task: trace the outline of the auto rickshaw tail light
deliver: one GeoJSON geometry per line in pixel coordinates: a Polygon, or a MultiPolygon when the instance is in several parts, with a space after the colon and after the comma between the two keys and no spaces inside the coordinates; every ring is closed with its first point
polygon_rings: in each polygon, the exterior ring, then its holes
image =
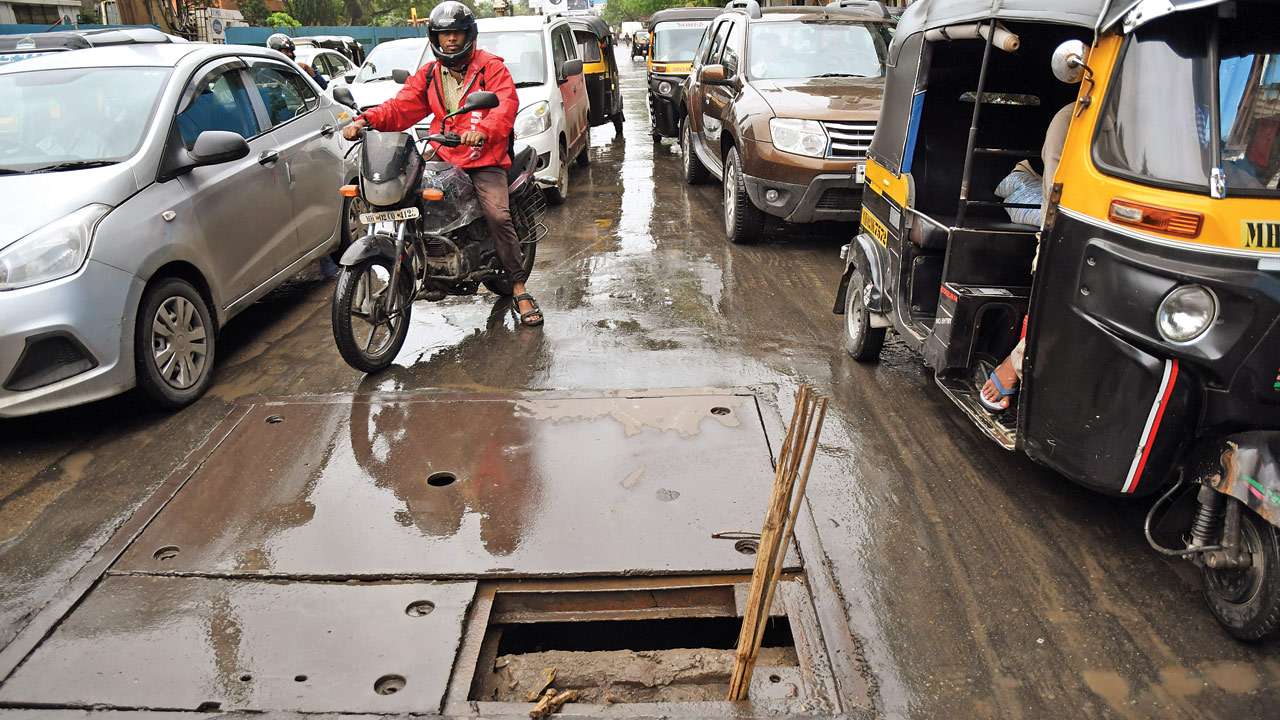
{"type": "Polygon", "coordinates": [[[1149,229],[1176,236],[1194,238],[1200,234],[1203,224],[1203,215],[1199,213],[1170,209],[1122,199],[1114,199],[1110,205],[1109,216],[1110,220],[1121,224],[1149,229]]]}
{"type": "Polygon", "coordinates": [[[355,185],[344,185],[339,188],[339,193],[342,197],[349,198],[354,198],[358,196],[358,187],[355,185]]]}
{"type": "Polygon", "coordinates": [[[426,201],[439,201],[444,199],[444,192],[437,188],[429,188],[422,190],[421,197],[426,201]]]}

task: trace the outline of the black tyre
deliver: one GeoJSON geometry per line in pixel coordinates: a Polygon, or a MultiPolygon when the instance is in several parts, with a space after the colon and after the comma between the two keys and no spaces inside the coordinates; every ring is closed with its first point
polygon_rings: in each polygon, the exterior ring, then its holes
{"type": "Polygon", "coordinates": [[[332,327],[335,341],[344,360],[355,369],[368,373],[379,372],[392,364],[405,341],[411,317],[414,281],[408,267],[402,265],[392,312],[387,312],[386,295],[390,290],[392,262],[388,258],[374,257],[340,270],[332,304],[332,327]]]}
{"type": "Polygon", "coordinates": [[[137,384],[152,401],[165,408],[176,409],[190,404],[203,395],[211,382],[216,346],[212,315],[203,296],[187,281],[177,278],[164,278],[147,288],[142,298],[135,328],[134,349],[137,384]]]}
{"type": "MultiPolygon", "coordinates": [[[[1229,633],[1242,641],[1260,641],[1275,632],[1280,625],[1280,541],[1276,528],[1248,509],[1241,508],[1241,548],[1252,555],[1251,567],[1237,570],[1216,570],[1202,567],[1203,594],[1213,614],[1229,633]]],[[[1239,502],[1232,499],[1227,502],[1239,502]]]]}
{"type": "Polygon", "coordinates": [[[656,131],[652,131],[651,135],[653,143],[657,144],[661,143],[664,136],[656,131]]]}
{"type": "Polygon", "coordinates": [[[723,203],[724,223],[727,237],[733,244],[750,244],[759,240],[765,221],[765,216],[751,201],[746,188],[744,175],[741,169],[741,160],[737,148],[732,148],[726,158],[723,182],[723,203]]]}
{"type": "Polygon", "coordinates": [[[865,305],[864,294],[868,281],[863,270],[855,267],[851,275],[846,292],[844,322],[844,343],[846,351],[852,358],[860,362],[878,362],[888,328],[873,328],[870,324],[870,314],[865,305]]]}
{"type": "Polygon", "coordinates": [[[562,142],[559,148],[560,168],[557,180],[557,185],[546,189],[545,192],[548,202],[553,205],[561,205],[566,201],[569,195],[570,183],[570,172],[566,145],[562,142]]]}
{"type": "Polygon", "coordinates": [[[330,256],[334,263],[339,263],[344,252],[353,242],[366,234],[366,227],[359,222],[359,215],[367,210],[367,206],[363,198],[343,198],[343,223],[340,233],[340,244],[330,256]]]}
{"type": "Polygon", "coordinates": [[[612,122],[618,137],[622,137],[623,133],[624,117],[622,112],[619,112],[612,117],[612,122]]]}
{"type": "Polygon", "coordinates": [[[696,185],[704,183],[710,178],[710,174],[697,155],[692,142],[691,130],[689,126],[689,120],[687,116],[681,124],[680,139],[682,154],[682,169],[685,182],[690,185],[696,185]]]}

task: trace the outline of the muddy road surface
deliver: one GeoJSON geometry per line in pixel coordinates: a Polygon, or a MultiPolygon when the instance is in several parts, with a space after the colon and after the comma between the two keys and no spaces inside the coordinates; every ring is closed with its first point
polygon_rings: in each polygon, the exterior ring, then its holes
{"type": "MultiPolygon", "coordinates": [[[[643,66],[622,57],[628,121],[622,138],[609,126],[594,129],[589,167],[573,168],[568,203],[550,210],[530,287],[547,315],[542,329],[518,328],[506,304],[489,295],[417,305],[407,343],[392,370],[366,378],[343,364],[330,337],[330,282],[302,277],[262,301],[226,328],[214,385],[205,398],[178,414],[158,413],[135,394],[43,416],[0,423],[0,647],[12,641],[208,436],[244,406],[284,398],[375,400],[400,394],[503,396],[530,391],[649,391],[674,388],[754,388],[760,403],[776,415],[805,381],[834,398],[809,495],[822,553],[804,558],[810,574],[820,567],[838,583],[838,594],[825,600],[844,621],[855,652],[843,661],[865,679],[865,705],[874,716],[928,718],[1274,718],[1280,697],[1280,644],[1238,644],[1220,630],[1200,600],[1197,575],[1189,565],[1160,558],[1144,543],[1140,524],[1148,505],[1096,496],[985,440],[940,394],[919,360],[891,339],[879,366],[858,365],[842,351],[840,318],[830,312],[841,267],[837,252],[850,228],[793,228],[755,247],[731,247],[723,235],[718,184],[688,188],[680,179],[677,149],[649,141],[643,66]]],[[[442,534],[493,531],[482,541],[511,547],[512,565],[549,531],[532,520],[476,530],[457,518],[439,518],[442,534]]],[[[278,506],[300,549],[323,540],[315,530],[340,527],[323,509],[346,501],[340,493],[319,504],[278,506]]],[[[335,432],[322,416],[282,442],[295,445],[289,464],[328,457],[322,434],[335,432]]],[[[408,414],[387,417],[366,452],[402,455],[408,414]]],[[[211,493],[185,517],[203,517],[209,534],[245,500],[211,493]]],[[[547,509],[536,500],[488,502],[481,488],[458,502],[489,515],[508,509],[533,514],[547,509]]],[[[469,419],[486,441],[474,444],[474,453],[494,452],[507,425],[501,415],[469,419]]],[[[276,503],[272,480],[284,467],[240,488],[276,503]]],[[[257,557],[262,568],[310,558],[301,551],[257,557]]],[[[368,505],[369,512],[395,512],[395,501],[368,505]]],[[[546,463],[545,447],[525,460],[546,463]]],[[[592,442],[566,434],[555,442],[592,442]]]]}

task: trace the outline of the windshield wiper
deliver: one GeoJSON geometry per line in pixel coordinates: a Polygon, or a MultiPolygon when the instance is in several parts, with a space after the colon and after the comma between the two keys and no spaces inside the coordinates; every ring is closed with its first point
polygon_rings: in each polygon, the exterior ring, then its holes
{"type": "Polygon", "coordinates": [[[844,73],[825,73],[823,74],[815,75],[814,78],[833,78],[850,77],[865,78],[870,76],[856,74],[844,73]]]}
{"type": "Polygon", "coordinates": [[[534,87],[543,85],[543,81],[523,81],[515,83],[515,88],[534,87]]]}
{"type": "Polygon", "coordinates": [[[27,171],[24,171],[12,168],[0,168],[0,175],[23,174],[27,171]]]}
{"type": "Polygon", "coordinates": [[[95,160],[93,161],[72,161],[60,163],[34,169],[27,172],[31,173],[54,172],[58,171],[99,167],[116,164],[119,161],[95,160]]]}

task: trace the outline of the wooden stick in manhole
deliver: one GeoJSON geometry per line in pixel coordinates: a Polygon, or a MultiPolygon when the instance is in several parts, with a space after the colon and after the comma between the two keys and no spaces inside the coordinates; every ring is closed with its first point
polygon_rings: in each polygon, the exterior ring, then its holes
{"type": "Polygon", "coordinates": [[[773,488],[762,531],[736,652],[728,699],[732,701],[747,699],[750,684],[769,618],[771,607],[804,496],[826,413],[828,399],[817,395],[809,385],[802,385],[797,395],[793,416],[778,457],[773,488]]]}

